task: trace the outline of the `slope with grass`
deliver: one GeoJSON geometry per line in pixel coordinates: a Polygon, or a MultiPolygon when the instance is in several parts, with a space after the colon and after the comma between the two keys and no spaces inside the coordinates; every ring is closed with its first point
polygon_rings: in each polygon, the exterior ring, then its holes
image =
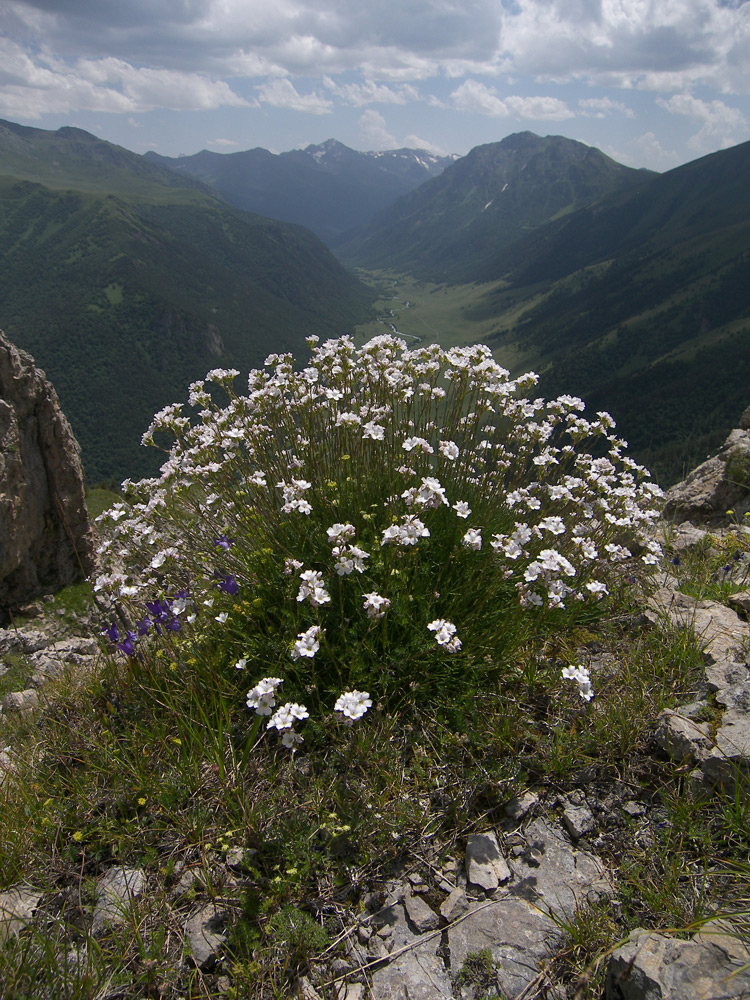
{"type": "Polygon", "coordinates": [[[384,302],[386,323],[393,308],[405,333],[426,337],[478,339],[490,344],[499,360],[516,372],[528,366],[541,373],[544,393],[575,392],[594,410],[610,410],[640,460],[647,463],[665,486],[681,477],[721,442],[747,404],[748,348],[750,333],[750,142],[700,159],[662,175],[639,174],[636,184],[523,234],[517,230],[506,246],[498,235],[490,253],[479,253],[461,275],[469,284],[439,288],[440,265],[435,264],[431,286],[414,279],[430,269],[415,263],[426,243],[412,232],[401,259],[411,274],[392,273],[391,280],[404,286],[398,302],[384,302]],[[441,300],[448,306],[444,323],[438,314],[441,300]],[[403,299],[412,296],[409,314],[403,299]]]}
{"type": "Polygon", "coordinates": [[[651,174],[616,163],[596,149],[560,136],[539,137],[527,131],[506,137],[500,142],[476,147],[433,180],[428,181],[384,211],[336,252],[344,260],[366,268],[388,267],[412,273],[423,280],[456,283],[476,281],[501,249],[511,246],[526,233],[555,218],[563,217],[611,192],[630,189],[651,174]]]}
{"type": "Polygon", "coordinates": [[[75,129],[51,133],[14,126],[0,133],[0,313],[0,323],[11,341],[31,353],[53,383],[83,451],[84,466],[89,482],[156,472],[158,461],[138,445],[154,412],[183,394],[186,385],[216,367],[253,368],[269,353],[298,349],[307,335],[336,336],[367,314],[370,296],[309,231],[236,210],[196,187],[178,187],[174,174],[75,129]],[[44,179],[44,186],[25,176],[44,179]]]}

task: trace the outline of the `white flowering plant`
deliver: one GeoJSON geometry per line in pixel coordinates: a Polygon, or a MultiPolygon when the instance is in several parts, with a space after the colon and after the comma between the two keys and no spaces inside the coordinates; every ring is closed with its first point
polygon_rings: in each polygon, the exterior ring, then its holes
{"type": "Polygon", "coordinates": [[[348,336],[319,345],[311,338],[308,364],[297,368],[291,355],[271,355],[263,369],[249,373],[247,392],[236,391],[237,371],[217,370],[190,387],[189,402],[198,415],[190,419],[179,404],[161,410],[144,436],[144,444],[157,444],[166,432],[172,439],[160,478],[125,484],[126,500],[102,515],[109,528],[96,589],[118,602],[129,624],[108,626],[108,637],[124,654],[137,657],[142,643],[156,633],[174,644],[210,645],[214,661],[255,686],[248,696],[248,706],[271,717],[267,725],[285,732],[288,747],[298,742],[292,723],[307,716],[307,707],[292,700],[270,715],[280,677],[295,699],[312,694],[321,707],[338,710],[350,725],[375,701],[392,709],[412,700],[463,699],[480,689],[512,681],[517,651],[606,614],[637,566],[648,571],[661,552],[649,535],[662,495],[644,468],[627,456],[608,413],[586,420],[582,400],[567,395],[548,402],[525,395],[538,381],[531,372],[513,380],[483,345],[445,350],[435,344],[411,349],[397,337],[379,336],[358,349],[348,336]]]}

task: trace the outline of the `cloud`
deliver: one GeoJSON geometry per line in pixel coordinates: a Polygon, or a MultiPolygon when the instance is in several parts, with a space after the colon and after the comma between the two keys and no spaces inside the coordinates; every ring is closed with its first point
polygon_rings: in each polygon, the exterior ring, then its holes
{"type": "Polygon", "coordinates": [[[373,109],[368,109],[360,116],[358,123],[361,137],[364,143],[371,149],[378,150],[395,148],[398,144],[396,138],[388,131],[384,117],[378,112],[373,109]]]}
{"type": "Polygon", "coordinates": [[[214,80],[202,74],[162,69],[137,68],[124,61],[110,57],[95,60],[81,59],[71,66],[56,57],[40,56],[34,62],[23,49],[8,39],[1,39],[0,44],[0,108],[4,114],[16,117],[35,118],[48,112],[96,111],[134,114],[160,107],[168,107],[180,110],[211,110],[224,106],[245,106],[248,102],[233,92],[227,82],[214,80]]]}
{"type": "Polygon", "coordinates": [[[373,103],[402,105],[419,99],[418,91],[411,85],[401,85],[395,88],[367,80],[362,84],[354,83],[338,84],[327,75],[322,81],[329,92],[341,99],[343,103],[355,106],[363,106],[373,103]]]}
{"type": "MultiPolygon", "coordinates": [[[[203,109],[241,105],[250,80],[262,103],[320,115],[340,104],[357,107],[408,103],[419,99],[415,81],[455,82],[452,99],[442,105],[492,117],[557,121],[574,114],[558,97],[523,97],[522,84],[531,79],[535,90],[574,81],[617,88],[651,90],[665,95],[693,92],[700,84],[722,94],[750,94],[750,0],[423,0],[275,0],[116,0],[1,0],[0,33],[13,58],[0,59],[0,110],[9,115],[32,117],[48,112],[87,110],[133,113],[150,108],[203,109]],[[513,74],[516,95],[504,98],[495,88],[500,78],[513,74]],[[311,81],[323,78],[325,90],[311,90],[311,81]]],[[[627,112],[620,102],[594,98],[577,106],[578,114],[596,117],[627,112]]]]}
{"type": "Polygon", "coordinates": [[[586,117],[603,118],[616,113],[624,114],[628,118],[635,118],[632,108],[621,102],[612,101],[608,96],[603,98],[598,98],[580,99],[577,104],[580,109],[580,114],[586,117]]]}
{"type": "Polygon", "coordinates": [[[294,86],[288,78],[273,80],[261,86],[258,91],[258,101],[262,104],[267,104],[279,108],[314,114],[327,114],[331,112],[332,102],[315,93],[305,94],[298,93],[294,86]]]}
{"type": "Polygon", "coordinates": [[[450,154],[442,147],[415,134],[410,134],[404,137],[403,146],[410,149],[423,150],[438,156],[446,156],[450,154]]]}
{"type": "Polygon", "coordinates": [[[494,89],[478,81],[470,79],[465,81],[450,95],[451,102],[457,110],[494,117],[536,120],[562,120],[576,116],[563,101],[554,97],[526,97],[514,95],[501,98],[494,89]]]}
{"type": "Polygon", "coordinates": [[[725,149],[741,140],[737,137],[746,134],[748,122],[743,113],[719,100],[705,101],[687,93],[673,95],[670,99],[657,98],[657,103],[670,113],[686,116],[702,124],[700,130],[689,139],[688,144],[690,148],[699,151],[716,149],[717,143],[725,149]]]}

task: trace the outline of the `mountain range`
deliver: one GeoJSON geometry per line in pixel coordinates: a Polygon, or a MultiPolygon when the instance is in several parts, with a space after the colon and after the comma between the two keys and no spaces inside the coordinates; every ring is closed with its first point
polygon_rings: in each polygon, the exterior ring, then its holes
{"type": "Polygon", "coordinates": [[[392,268],[432,282],[476,283],[476,293],[467,314],[495,325],[489,341],[497,357],[541,372],[540,390],[546,395],[563,392],[579,395],[593,408],[611,410],[634,451],[668,484],[686,473],[726,436],[750,400],[750,142],[717,152],[662,174],[622,167],[595,150],[561,137],[541,137],[525,132],[477,149],[378,215],[338,252],[345,262],[371,268],[392,268]]]}
{"type": "Polygon", "coordinates": [[[612,411],[633,452],[667,485],[691,467],[724,437],[748,402],[750,314],[750,142],[718,152],[663,174],[625,167],[595,149],[562,137],[520,133],[444,161],[416,150],[360,154],[334,141],[278,155],[263,150],[176,158],[136,155],[72,127],[49,132],[0,122],[0,327],[46,369],[81,442],[89,479],[131,476],[154,470],[137,443],[154,410],[184,396],[186,384],[212,367],[254,368],[272,351],[304,352],[304,335],[339,335],[364,320],[374,296],[302,223],[314,224],[346,266],[465,288],[463,314],[469,327],[474,320],[500,361],[515,371],[532,367],[540,373],[540,394],[577,393],[593,408],[612,411]],[[244,210],[251,204],[290,219],[284,223],[244,210]]]}
{"type": "Polygon", "coordinates": [[[260,365],[270,352],[304,352],[306,335],[337,336],[348,331],[367,314],[372,295],[309,230],[234,209],[199,181],[181,176],[73,127],[50,132],[0,121],[0,327],[16,345],[30,352],[52,381],[82,447],[84,465],[89,482],[151,474],[158,468],[159,454],[138,444],[154,413],[169,402],[185,400],[187,385],[215,367],[237,367],[241,372],[260,365]]]}
{"type": "Polygon", "coordinates": [[[220,154],[204,150],[194,155],[171,158],[150,151],[143,156],[147,162],[166,167],[183,177],[201,181],[211,186],[231,205],[279,220],[298,223],[310,229],[329,246],[335,246],[393,201],[437,175],[457,158],[435,155],[423,150],[404,149],[370,152],[358,152],[331,138],[321,144],[278,154],[259,148],[234,153],[220,154]]]}

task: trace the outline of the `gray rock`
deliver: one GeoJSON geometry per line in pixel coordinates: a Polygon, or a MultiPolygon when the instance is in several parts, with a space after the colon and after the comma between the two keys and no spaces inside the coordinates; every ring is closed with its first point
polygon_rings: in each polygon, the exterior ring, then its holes
{"type": "Polygon", "coordinates": [[[189,952],[188,957],[190,961],[203,971],[207,971],[215,965],[222,947],[226,941],[226,937],[223,931],[228,919],[227,912],[218,908],[212,903],[207,903],[193,913],[185,923],[184,932],[189,952]]]}
{"type": "Polygon", "coordinates": [[[691,940],[680,940],[640,929],[633,932],[627,942],[613,953],[608,964],[605,992],[606,1000],[707,1000],[733,1000],[750,994],[750,972],[739,969],[750,960],[750,954],[736,939],[733,946],[723,934],[712,941],[710,933],[704,933],[691,940]]]}
{"type": "Polygon", "coordinates": [[[562,817],[563,824],[570,835],[574,840],[577,840],[594,829],[595,825],[595,818],[591,810],[585,802],[577,805],[570,802],[564,803],[564,809],[562,817]]]}
{"type": "Polygon", "coordinates": [[[732,465],[738,461],[744,464],[750,457],[750,430],[739,428],[732,431],[716,455],[694,469],[685,479],[668,490],[665,499],[664,516],[679,523],[687,520],[705,522],[723,520],[729,508],[740,514],[750,508],[750,489],[732,477],[732,465]]]}
{"type": "Polygon", "coordinates": [[[46,648],[50,643],[49,637],[43,632],[39,630],[20,628],[6,628],[0,630],[0,655],[5,655],[9,653],[22,654],[29,654],[46,648]]]}
{"type": "Polygon", "coordinates": [[[36,690],[32,689],[25,689],[27,690],[7,693],[3,699],[2,707],[4,713],[9,714],[17,712],[24,712],[34,708],[38,705],[39,696],[36,690]]]}
{"type": "Polygon", "coordinates": [[[712,746],[709,736],[709,725],[683,716],[680,711],[665,709],[658,715],[655,737],[657,744],[675,761],[679,763],[699,760],[711,752],[712,746]]]}
{"type": "Polygon", "coordinates": [[[440,1000],[449,1000],[453,995],[450,977],[438,952],[441,942],[441,935],[437,932],[420,935],[413,932],[406,917],[404,904],[396,903],[378,912],[372,919],[376,927],[390,926],[392,933],[389,937],[393,943],[389,963],[372,972],[371,991],[372,1000],[440,1000]]]}
{"type": "Polygon", "coordinates": [[[721,786],[731,792],[734,788],[739,771],[746,773],[750,767],[750,715],[745,711],[730,709],[723,714],[716,736],[714,751],[703,759],[701,766],[708,784],[721,786]]]}
{"type": "Polygon", "coordinates": [[[411,923],[419,933],[424,933],[436,929],[439,925],[439,918],[437,913],[423,900],[417,896],[407,896],[404,901],[406,913],[411,923]]]}
{"type": "Polygon", "coordinates": [[[441,916],[449,923],[454,921],[469,909],[470,902],[462,888],[454,888],[443,902],[440,909],[441,916]]]}
{"type": "Polygon", "coordinates": [[[97,888],[97,900],[92,923],[92,933],[97,936],[109,928],[118,926],[126,922],[130,913],[133,903],[143,892],[145,880],[142,870],[117,867],[108,870],[101,879],[97,888]]]}
{"type": "MultiPolygon", "coordinates": [[[[491,899],[479,904],[474,904],[466,917],[447,930],[451,961],[451,970],[455,976],[459,973],[469,954],[488,949],[499,966],[497,973],[502,997],[516,997],[537,977],[540,963],[549,957],[562,941],[562,934],[550,917],[531,902],[517,896],[510,895],[497,899],[491,899]]],[[[564,997],[564,991],[547,993],[549,997],[564,997]]]]}
{"type": "Polygon", "coordinates": [[[500,850],[497,838],[493,832],[469,836],[467,843],[465,863],[468,882],[472,885],[476,885],[488,892],[494,891],[502,882],[506,882],[511,876],[511,872],[500,850]]]}
{"type": "Polygon", "coordinates": [[[27,886],[17,886],[0,893],[0,945],[9,938],[16,935],[32,920],[34,913],[42,898],[42,894],[27,886]]]}
{"type": "Polygon", "coordinates": [[[538,793],[533,791],[528,791],[521,796],[517,796],[509,800],[506,804],[504,808],[505,815],[511,823],[517,824],[536,808],[540,801],[540,797],[538,793]]]}
{"type": "Polygon", "coordinates": [[[523,858],[510,860],[514,878],[512,892],[558,913],[573,916],[577,905],[594,891],[598,896],[611,894],[612,886],[601,861],[592,854],[582,849],[573,847],[565,835],[542,818],[537,818],[526,828],[529,851],[523,858]]]}
{"type": "Polygon", "coordinates": [[[0,552],[0,609],[26,603],[46,591],[56,590],[80,579],[93,571],[95,564],[94,541],[85,504],[83,472],[79,448],[53,388],[28,354],[18,350],[0,332],[0,552]]]}
{"type": "Polygon", "coordinates": [[[688,520],[676,527],[670,539],[671,546],[675,551],[679,552],[701,543],[707,537],[708,531],[697,527],[689,521],[688,520]]]}
{"type": "Polygon", "coordinates": [[[713,663],[740,658],[744,648],[750,641],[750,624],[741,620],[734,611],[722,604],[712,601],[699,601],[679,592],[663,588],[654,594],[649,603],[650,608],[657,616],[665,613],[674,624],[692,628],[705,645],[705,656],[713,663]]]}
{"type": "Polygon", "coordinates": [[[746,613],[750,613],[750,589],[747,589],[734,594],[729,597],[729,602],[737,607],[746,613]]]}

